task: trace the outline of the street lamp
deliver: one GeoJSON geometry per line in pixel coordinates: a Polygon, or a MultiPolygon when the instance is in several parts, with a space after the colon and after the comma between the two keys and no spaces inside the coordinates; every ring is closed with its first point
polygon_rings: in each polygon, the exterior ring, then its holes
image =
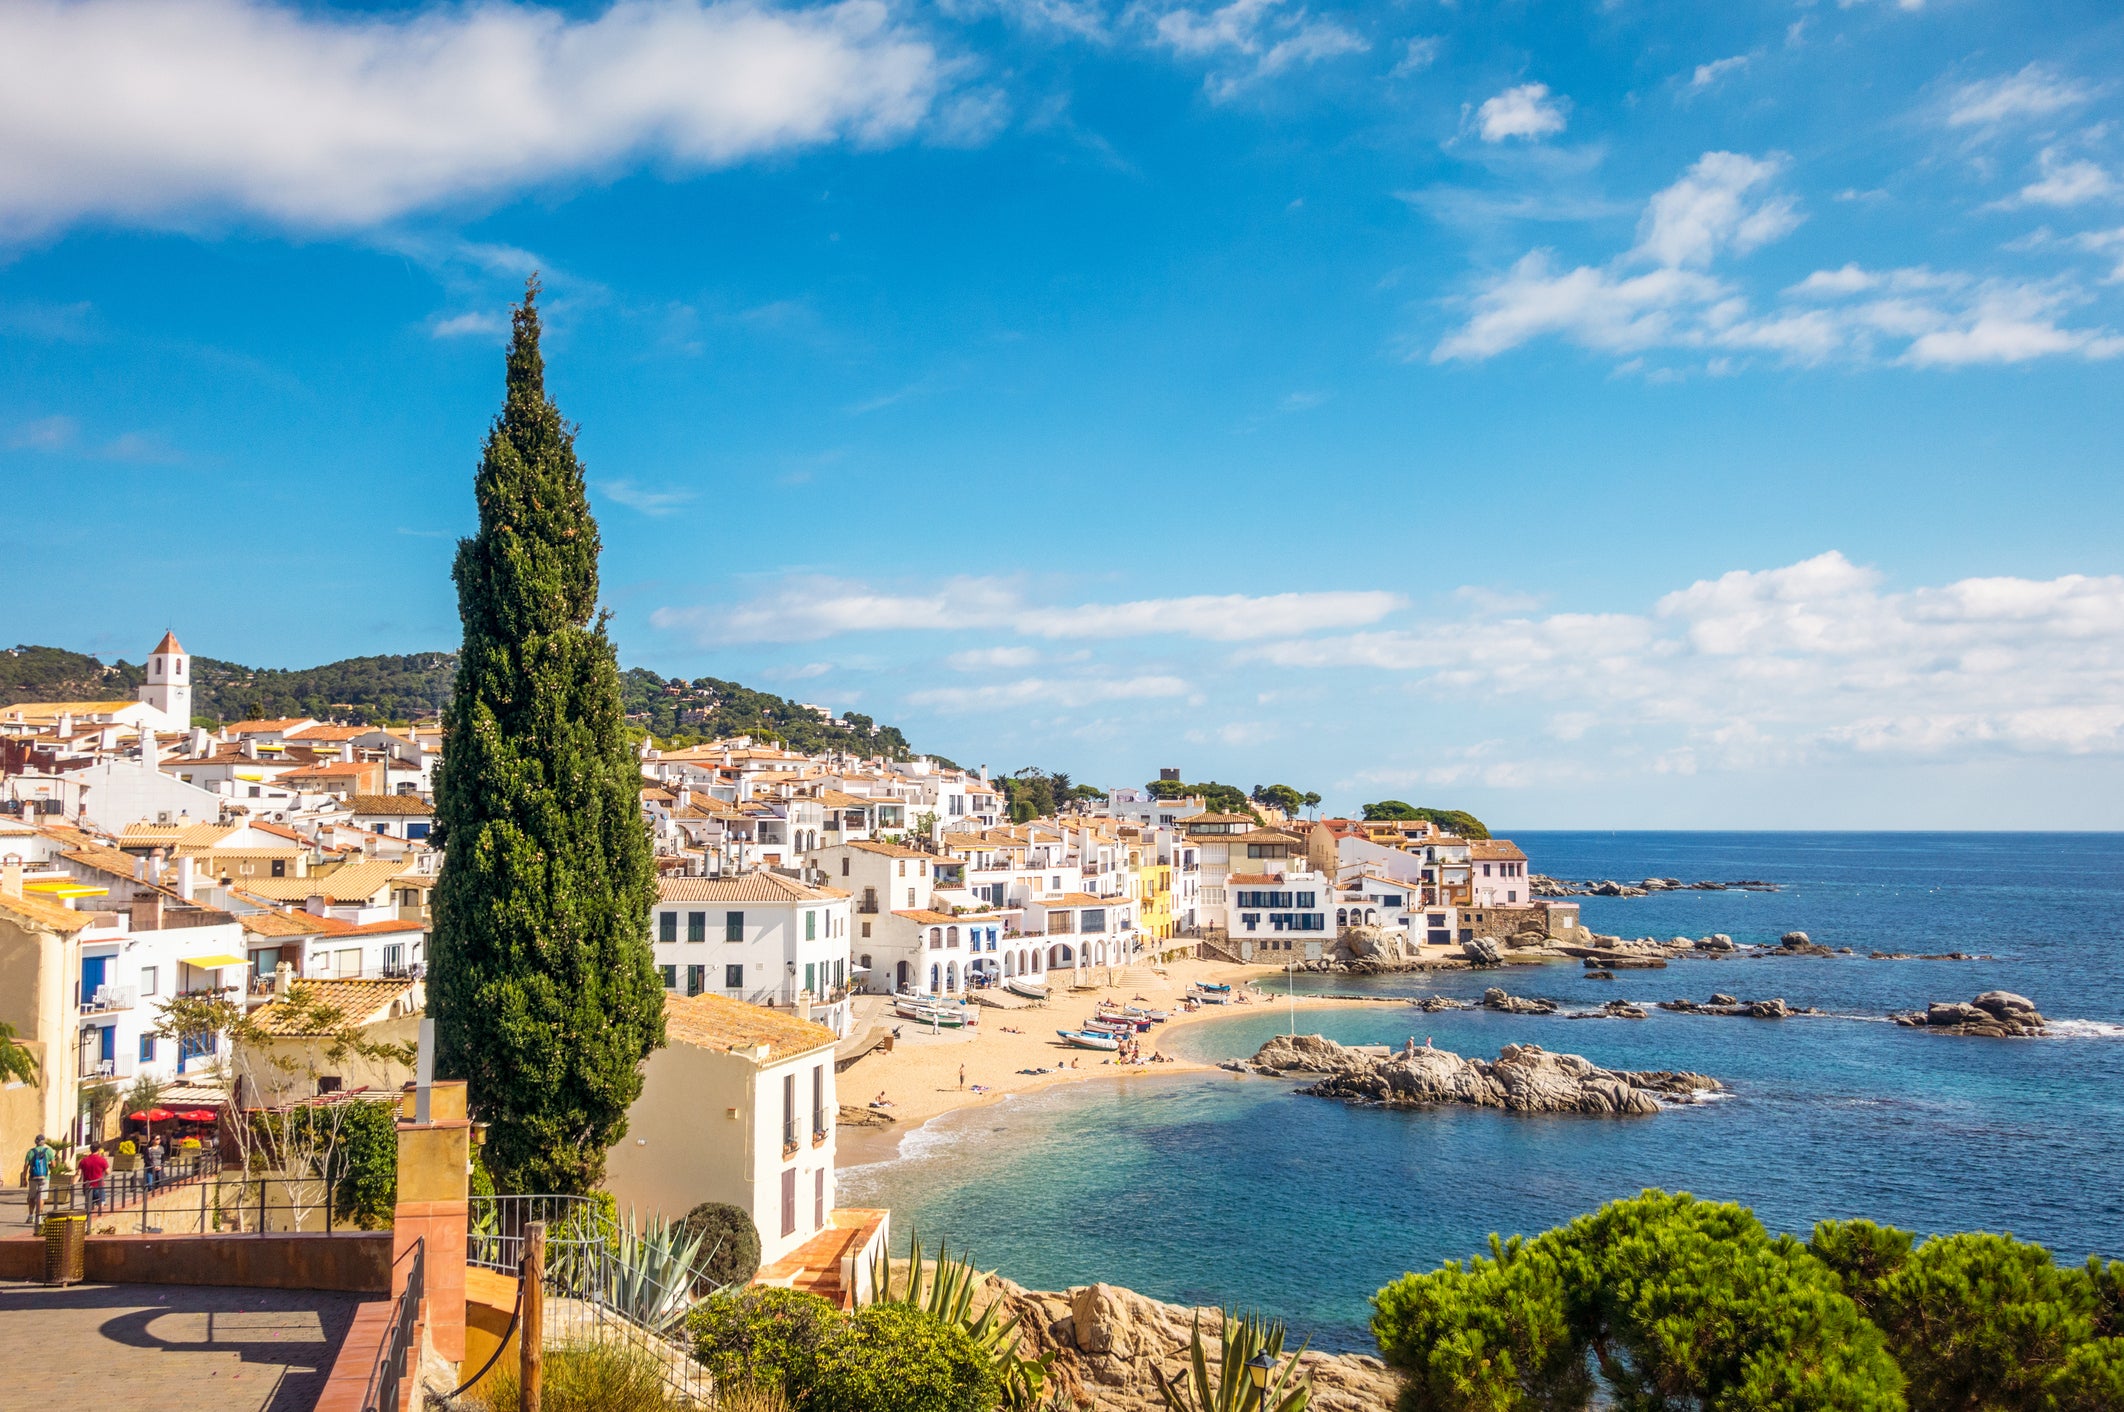
{"type": "Polygon", "coordinates": [[[1269,1380],[1277,1362],[1265,1349],[1245,1363],[1250,1383],[1254,1391],[1256,1412],[1266,1412],[1269,1380]]]}

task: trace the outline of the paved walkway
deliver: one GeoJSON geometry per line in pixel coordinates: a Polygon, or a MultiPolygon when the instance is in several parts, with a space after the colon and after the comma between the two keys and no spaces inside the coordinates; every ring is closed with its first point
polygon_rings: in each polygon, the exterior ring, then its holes
{"type": "Polygon", "coordinates": [[[0,1409],[185,1407],[186,1412],[311,1412],[361,1295],[328,1292],[156,1285],[83,1285],[60,1289],[0,1281],[0,1409]]]}

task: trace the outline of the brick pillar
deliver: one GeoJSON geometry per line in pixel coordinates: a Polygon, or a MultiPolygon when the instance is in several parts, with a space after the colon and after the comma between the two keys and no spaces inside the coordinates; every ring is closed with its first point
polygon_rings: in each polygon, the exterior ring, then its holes
{"type": "MultiPolygon", "coordinates": [[[[462,1081],[436,1082],[431,1089],[430,1122],[414,1123],[412,1086],[408,1084],[398,1126],[397,1202],[394,1215],[394,1262],[402,1257],[416,1239],[424,1240],[424,1317],[432,1345],[439,1357],[454,1364],[463,1362],[465,1342],[465,1278],[471,1126],[465,1115],[465,1085],[462,1081]]],[[[403,1289],[405,1265],[394,1265],[394,1295],[403,1289]]]]}

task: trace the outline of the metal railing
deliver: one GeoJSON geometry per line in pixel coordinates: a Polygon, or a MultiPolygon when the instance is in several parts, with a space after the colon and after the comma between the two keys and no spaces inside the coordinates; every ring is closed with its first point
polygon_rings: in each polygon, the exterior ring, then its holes
{"type": "Polygon", "coordinates": [[[362,1405],[363,1412],[400,1412],[402,1383],[410,1369],[424,1286],[424,1239],[417,1238],[400,1260],[409,1260],[406,1283],[395,1304],[391,1324],[381,1345],[369,1378],[362,1405]]]}
{"type": "MultiPolygon", "coordinates": [[[[110,1171],[102,1183],[93,1188],[74,1175],[49,1182],[40,1205],[42,1215],[113,1216],[124,1211],[138,1211],[144,1232],[150,1205],[215,1177],[222,1170],[218,1153],[208,1148],[197,1152],[169,1158],[159,1174],[146,1170],[110,1171]]],[[[29,1222],[29,1196],[25,1188],[0,1188],[0,1228],[29,1222]]]]}

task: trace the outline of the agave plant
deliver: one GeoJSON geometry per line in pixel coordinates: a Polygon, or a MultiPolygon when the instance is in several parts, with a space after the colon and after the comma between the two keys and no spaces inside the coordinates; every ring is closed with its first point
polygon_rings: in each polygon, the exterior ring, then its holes
{"type": "Polygon", "coordinates": [[[607,1254],[603,1295],[613,1307],[634,1321],[657,1332],[667,1332],[681,1320],[693,1303],[693,1277],[703,1238],[656,1214],[637,1229],[631,1207],[626,1221],[620,1224],[607,1254]]]}
{"type": "Polygon", "coordinates": [[[1159,1394],[1169,1412],[1304,1412],[1311,1402],[1310,1380],[1297,1372],[1298,1354],[1283,1359],[1284,1325],[1252,1315],[1236,1315],[1228,1310],[1222,1312],[1222,1334],[1214,1376],[1204,1346],[1200,1314],[1196,1316],[1191,1336],[1188,1366],[1182,1376],[1172,1379],[1156,1373],[1159,1394]],[[1273,1365],[1265,1389],[1258,1394],[1253,1387],[1248,1364],[1264,1353],[1273,1365]]]}
{"type": "Polygon", "coordinates": [[[882,1250],[872,1259],[870,1304],[899,1303],[916,1307],[965,1332],[990,1360],[1005,1394],[1001,1406],[1009,1412],[1029,1412],[1043,1405],[1042,1393],[1054,1355],[1050,1352],[1031,1359],[1020,1354],[1019,1317],[1003,1318],[1001,1301],[993,1300],[976,1315],[974,1309],[975,1295],[991,1276],[975,1270],[969,1258],[951,1258],[941,1241],[934,1263],[928,1259],[918,1237],[912,1230],[905,1282],[895,1281],[889,1252],[882,1250]]]}

